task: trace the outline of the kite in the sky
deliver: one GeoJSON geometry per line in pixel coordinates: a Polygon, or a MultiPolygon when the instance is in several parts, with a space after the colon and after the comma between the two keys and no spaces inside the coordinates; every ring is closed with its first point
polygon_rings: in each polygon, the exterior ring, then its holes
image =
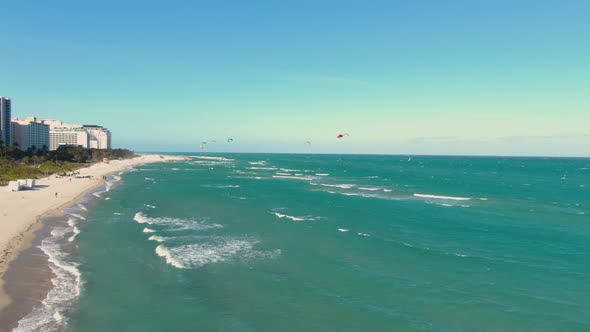
{"type": "Polygon", "coordinates": [[[204,148],[207,143],[208,142],[203,142],[200,144],[200,148],[203,149],[204,149],[204,148]]]}
{"type": "Polygon", "coordinates": [[[349,135],[348,133],[344,133],[342,134],[338,134],[336,138],[337,138],[339,139],[344,137],[345,136],[349,136],[349,135]]]}
{"type": "Polygon", "coordinates": [[[229,143],[233,142],[233,138],[228,138],[227,141],[227,143],[229,143]]]}

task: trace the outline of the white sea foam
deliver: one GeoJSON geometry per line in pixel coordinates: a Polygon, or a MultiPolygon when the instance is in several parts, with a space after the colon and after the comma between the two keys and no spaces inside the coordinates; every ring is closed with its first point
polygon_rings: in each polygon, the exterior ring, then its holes
{"type": "Polygon", "coordinates": [[[149,237],[148,240],[153,241],[160,242],[164,242],[165,240],[165,238],[161,236],[153,235],[149,237]]]}
{"type": "Polygon", "coordinates": [[[196,230],[203,230],[217,228],[222,228],[223,226],[219,224],[211,223],[207,223],[203,221],[199,220],[187,219],[164,217],[149,217],[145,215],[141,212],[135,213],[134,220],[139,223],[142,224],[165,226],[171,227],[166,229],[166,231],[196,230]]]}
{"type": "Polygon", "coordinates": [[[75,225],[73,226],[72,227],[73,234],[72,236],[68,238],[68,242],[72,242],[75,238],[80,232],[80,231],[75,225]]]}
{"type": "Polygon", "coordinates": [[[151,229],[146,227],[146,228],[143,229],[143,233],[152,233],[156,232],[155,230],[151,229]]]}
{"type": "Polygon", "coordinates": [[[365,233],[360,232],[358,233],[357,234],[357,235],[366,237],[370,237],[372,235],[365,233]]]}
{"type": "Polygon", "coordinates": [[[156,247],[155,251],[158,256],[166,258],[165,259],[166,263],[180,269],[185,269],[186,267],[172,256],[171,252],[165,247],[162,245],[160,245],[156,247]]]}
{"type": "Polygon", "coordinates": [[[225,188],[238,188],[241,186],[237,185],[201,185],[201,187],[210,188],[224,189],[225,188]]]}
{"type": "Polygon", "coordinates": [[[66,213],[69,215],[77,219],[84,220],[86,220],[86,218],[78,214],[74,213],[66,213]]]}
{"type": "Polygon", "coordinates": [[[112,213],[115,215],[122,215],[122,213],[116,212],[112,213]]]}
{"type": "Polygon", "coordinates": [[[140,223],[144,224],[142,223],[152,224],[152,222],[150,222],[150,218],[145,217],[141,212],[139,212],[135,214],[134,219],[136,222],[140,223]]]}
{"type": "Polygon", "coordinates": [[[87,211],[87,208],[82,204],[77,204],[77,207],[81,209],[82,210],[87,211]]]}
{"type": "MultiPolygon", "coordinates": [[[[188,163],[190,164],[202,166],[225,166],[225,167],[233,165],[233,161],[226,161],[206,160],[196,160],[188,163]]],[[[186,169],[182,169],[185,170],[195,171],[195,169],[188,168],[186,169]]],[[[212,167],[210,167],[210,169],[215,169],[212,167]]]]}
{"type": "Polygon", "coordinates": [[[55,311],[54,315],[53,316],[53,317],[59,324],[64,318],[60,313],[59,311],[55,311]]]}
{"type": "Polygon", "coordinates": [[[383,189],[384,192],[392,192],[392,190],[390,189],[383,189]]]}
{"type": "Polygon", "coordinates": [[[340,192],[341,195],[350,196],[354,196],[368,198],[388,199],[390,199],[389,197],[381,196],[376,194],[358,193],[354,193],[340,192]]]}
{"type": "Polygon", "coordinates": [[[156,249],[156,253],[160,256],[165,258],[167,263],[178,268],[195,268],[214,263],[230,261],[236,261],[266,258],[274,258],[281,254],[280,250],[261,251],[253,248],[259,241],[251,239],[236,238],[216,237],[207,237],[203,243],[198,243],[188,244],[176,247],[166,247],[160,244],[156,249]]]}
{"type": "Polygon", "coordinates": [[[315,173],[316,176],[320,176],[325,177],[331,175],[328,173],[315,173]]]}
{"type": "Polygon", "coordinates": [[[453,200],[462,201],[471,200],[471,198],[465,197],[442,196],[426,194],[421,194],[415,193],[413,194],[415,197],[426,198],[434,199],[449,200],[453,200]]]}
{"type": "Polygon", "coordinates": [[[281,171],[288,172],[301,172],[301,170],[297,169],[281,168],[280,169],[281,171]]]}
{"type": "Polygon", "coordinates": [[[245,169],[254,170],[278,170],[278,168],[274,167],[248,167],[245,169]]]}
{"type": "Polygon", "coordinates": [[[73,227],[75,226],[75,219],[69,218],[67,222],[68,226],[73,227]]]}
{"type": "Polygon", "coordinates": [[[289,179],[294,179],[298,180],[311,181],[315,179],[311,177],[304,177],[290,176],[276,175],[271,176],[274,178],[289,179]]]}
{"type": "Polygon", "coordinates": [[[279,213],[278,212],[274,212],[274,215],[281,219],[284,218],[290,219],[294,221],[303,221],[307,219],[296,217],[279,213]]]}
{"type": "Polygon", "coordinates": [[[265,165],[266,163],[266,161],[258,161],[254,162],[247,162],[251,165],[265,165]]]}
{"type": "Polygon", "coordinates": [[[352,184],[319,184],[322,186],[327,187],[331,187],[345,189],[350,189],[354,187],[356,185],[352,184]]]}
{"type": "Polygon", "coordinates": [[[287,176],[291,176],[293,175],[289,173],[277,172],[274,174],[279,175],[287,176]]]}
{"type": "Polygon", "coordinates": [[[343,232],[347,232],[350,230],[348,229],[342,228],[338,228],[338,231],[343,232]]]}
{"type": "Polygon", "coordinates": [[[193,156],[193,158],[196,158],[206,160],[224,161],[229,162],[234,161],[234,159],[225,158],[223,157],[205,156],[193,156]]]}
{"type": "Polygon", "coordinates": [[[67,320],[59,313],[66,308],[80,295],[81,287],[81,274],[76,265],[67,261],[67,255],[62,251],[58,241],[63,239],[64,235],[70,231],[70,228],[64,227],[56,227],[51,232],[52,236],[41,241],[40,249],[48,256],[49,265],[52,271],[54,276],[51,280],[53,287],[48,293],[45,299],[38,305],[26,316],[19,321],[17,327],[12,331],[46,331],[62,329],[67,320]]]}
{"type": "Polygon", "coordinates": [[[358,187],[359,190],[372,191],[378,191],[383,190],[382,188],[368,187],[358,187]]]}

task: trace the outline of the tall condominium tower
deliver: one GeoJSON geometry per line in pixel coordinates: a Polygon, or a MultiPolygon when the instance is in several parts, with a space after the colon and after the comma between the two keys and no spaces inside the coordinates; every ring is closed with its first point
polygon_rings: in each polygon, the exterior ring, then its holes
{"type": "Polygon", "coordinates": [[[0,140],[4,142],[2,143],[7,146],[11,144],[11,99],[0,96],[0,140]]]}

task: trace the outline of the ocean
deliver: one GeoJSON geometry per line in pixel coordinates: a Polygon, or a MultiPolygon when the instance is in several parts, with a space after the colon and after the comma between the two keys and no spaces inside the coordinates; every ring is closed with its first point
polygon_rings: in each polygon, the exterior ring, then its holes
{"type": "Polygon", "coordinates": [[[107,186],[89,195],[79,205],[67,210],[65,219],[53,223],[39,247],[50,259],[53,287],[41,305],[19,322],[18,330],[94,331],[590,331],[590,158],[539,158],[250,154],[193,154],[189,161],[143,165],[110,177],[107,186]]]}

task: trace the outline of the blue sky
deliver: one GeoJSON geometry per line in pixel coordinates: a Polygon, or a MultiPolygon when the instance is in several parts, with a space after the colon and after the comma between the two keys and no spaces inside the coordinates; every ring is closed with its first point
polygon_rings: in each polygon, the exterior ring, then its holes
{"type": "Polygon", "coordinates": [[[112,129],[115,146],[145,151],[197,151],[200,141],[235,139],[233,144],[208,144],[205,151],[308,152],[306,141],[311,141],[313,152],[360,153],[538,155],[565,155],[586,156],[590,154],[590,35],[590,1],[471,0],[467,1],[153,1],[102,1],[91,4],[79,1],[0,1],[0,25],[1,49],[0,94],[13,98],[13,115],[60,119],[68,123],[100,124],[112,129]],[[345,131],[351,135],[339,141],[334,136],[345,131]]]}

